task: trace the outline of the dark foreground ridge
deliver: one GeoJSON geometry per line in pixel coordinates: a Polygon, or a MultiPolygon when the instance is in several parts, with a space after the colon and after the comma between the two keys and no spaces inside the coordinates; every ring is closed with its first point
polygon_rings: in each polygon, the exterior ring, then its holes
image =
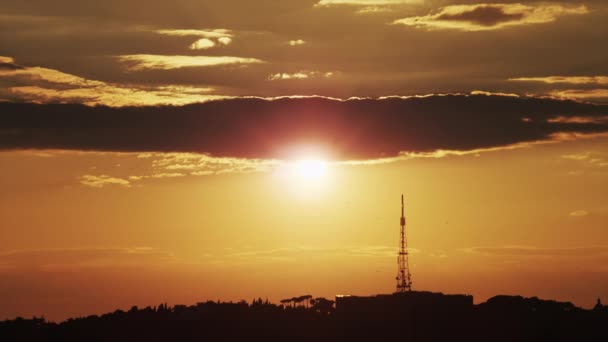
{"type": "Polygon", "coordinates": [[[180,305],[170,307],[165,304],[141,309],[134,307],[127,311],[118,310],[112,313],[69,319],[61,323],[48,322],[41,318],[25,319],[21,318],[0,322],[0,340],[5,341],[261,341],[384,341],[391,339],[405,341],[608,341],[608,307],[599,302],[592,311],[579,308],[570,303],[517,296],[496,296],[481,304],[473,305],[473,296],[422,292],[407,293],[366,297],[338,296],[335,301],[319,298],[313,299],[310,295],[283,300],[277,305],[258,299],[249,304],[244,301],[236,303],[205,302],[190,306],[180,305]]]}

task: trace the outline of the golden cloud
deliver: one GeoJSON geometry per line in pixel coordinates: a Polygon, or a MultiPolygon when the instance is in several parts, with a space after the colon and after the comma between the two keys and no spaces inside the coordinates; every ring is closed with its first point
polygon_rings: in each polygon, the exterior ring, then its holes
{"type": "Polygon", "coordinates": [[[298,40],[290,40],[289,43],[290,46],[295,46],[304,45],[306,43],[305,41],[301,39],[296,39],[298,40]]]}
{"type": "Polygon", "coordinates": [[[9,64],[14,63],[14,59],[13,58],[4,56],[0,56],[0,63],[4,63],[9,64]]]}
{"type": "MultiPolygon", "coordinates": [[[[608,256],[608,246],[603,245],[589,246],[563,247],[556,247],[552,248],[532,246],[521,246],[515,245],[513,246],[472,247],[463,249],[464,252],[500,256],[511,256],[532,257],[536,256],[541,257],[567,257],[565,258],[575,257],[608,256]]],[[[587,214],[587,212],[580,209],[579,214],[584,212],[583,216],[587,214]]]]}
{"type": "Polygon", "coordinates": [[[608,116],[589,118],[591,117],[581,117],[575,116],[571,117],[559,116],[554,118],[548,119],[547,122],[552,123],[575,123],[582,124],[586,123],[597,124],[608,124],[608,116]]]}
{"type": "Polygon", "coordinates": [[[550,92],[549,95],[552,97],[560,99],[565,99],[581,101],[590,101],[602,103],[608,102],[608,89],[570,89],[566,90],[555,90],[550,92]]]}
{"type": "Polygon", "coordinates": [[[91,268],[110,267],[130,267],[134,266],[141,267],[153,264],[165,264],[174,263],[180,261],[172,253],[154,248],[148,247],[131,247],[123,248],[116,247],[114,248],[74,248],[40,249],[6,251],[0,252],[0,265],[6,265],[2,268],[9,270],[28,269],[35,269],[47,271],[62,271],[69,270],[71,271],[91,268]]]}
{"type": "MultiPolygon", "coordinates": [[[[78,153],[94,154],[98,156],[104,156],[112,159],[113,163],[104,165],[103,160],[97,168],[104,171],[101,175],[86,174],[79,178],[79,183],[85,186],[99,189],[111,186],[117,186],[128,188],[135,186],[142,186],[151,181],[158,181],[164,179],[172,179],[193,176],[205,176],[225,174],[267,172],[281,165],[281,161],[269,159],[253,159],[222,157],[213,157],[205,154],[187,153],[111,153],[89,152],[73,152],[78,153]],[[128,167],[116,167],[116,158],[120,158],[120,165],[128,167]],[[136,169],[137,174],[130,174],[136,169]],[[128,169],[130,173],[124,172],[128,169]]],[[[50,151],[49,155],[54,155],[57,151],[50,151]]],[[[63,150],[61,153],[70,153],[63,150]]]]}
{"type": "Polygon", "coordinates": [[[357,6],[381,6],[396,5],[409,4],[420,3],[424,0],[320,0],[315,6],[319,7],[328,6],[344,5],[357,6]]]}
{"type": "Polygon", "coordinates": [[[198,30],[192,29],[164,29],[162,30],[156,30],[155,32],[162,35],[173,36],[191,36],[207,38],[229,38],[233,37],[232,31],[225,29],[198,30]]]}
{"type": "Polygon", "coordinates": [[[583,217],[588,215],[589,213],[585,210],[577,210],[570,213],[570,216],[577,217],[583,217]]]}
{"type": "Polygon", "coordinates": [[[93,175],[85,175],[81,177],[80,182],[81,184],[89,187],[98,188],[102,188],[109,185],[117,185],[126,187],[130,187],[131,185],[129,181],[125,179],[113,177],[106,175],[101,175],[97,176],[93,175]]]}
{"type": "Polygon", "coordinates": [[[202,38],[192,43],[189,47],[190,49],[195,50],[208,49],[213,47],[216,45],[215,42],[210,39],[206,38],[202,38]]]}
{"type": "Polygon", "coordinates": [[[441,7],[437,13],[421,16],[408,17],[396,20],[392,23],[432,30],[437,29],[452,29],[464,31],[479,31],[499,29],[512,26],[547,23],[555,21],[559,17],[565,15],[585,14],[589,12],[586,6],[568,7],[554,4],[525,5],[517,3],[513,4],[490,4],[456,5],[441,7]]]}
{"type": "Polygon", "coordinates": [[[187,29],[186,30],[180,29],[166,29],[164,30],[155,30],[156,33],[168,36],[189,37],[197,37],[201,38],[191,44],[189,48],[193,50],[209,49],[218,45],[230,45],[234,36],[230,30],[224,29],[201,30],[187,29]]]}
{"type": "MultiPolygon", "coordinates": [[[[5,89],[5,96],[9,99],[39,103],[83,103],[89,105],[101,104],[111,106],[146,105],[157,105],[166,104],[181,105],[225,98],[224,96],[209,94],[215,90],[210,87],[204,87],[173,85],[150,86],[132,85],[125,85],[93,80],[51,69],[39,67],[25,67],[16,65],[16,68],[0,69],[0,80],[5,79],[20,84],[5,89]]],[[[11,58],[3,57],[3,60],[14,62],[11,58]]],[[[0,98],[4,95],[0,92],[0,98]]]]}
{"type": "Polygon", "coordinates": [[[118,60],[126,64],[129,70],[138,71],[148,69],[160,69],[165,70],[189,67],[207,67],[233,65],[242,65],[262,63],[264,61],[254,58],[250,58],[226,56],[194,56],[172,55],[156,55],[141,54],[137,55],[127,55],[117,56],[118,60]]]}
{"type": "Polygon", "coordinates": [[[332,77],[336,73],[330,72],[304,71],[300,71],[295,73],[278,73],[272,74],[267,78],[272,81],[283,80],[292,80],[314,78],[322,77],[324,78],[328,78],[332,77]]]}
{"type": "Polygon", "coordinates": [[[604,152],[592,151],[587,152],[574,154],[569,154],[561,156],[564,159],[575,161],[583,164],[589,167],[596,168],[604,168],[608,167],[608,154],[604,152]]]}
{"type": "Polygon", "coordinates": [[[217,39],[220,44],[224,45],[228,45],[232,42],[232,38],[228,37],[221,37],[217,39]]]}
{"type": "Polygon", "coordinates": [[[561,83],[572,84],[589,84],[608,85],[608,76],[550,76],[546,77],[530,77],[510,78],[509,81],[535,82],[539,82],[551,84],[561,83]]]}

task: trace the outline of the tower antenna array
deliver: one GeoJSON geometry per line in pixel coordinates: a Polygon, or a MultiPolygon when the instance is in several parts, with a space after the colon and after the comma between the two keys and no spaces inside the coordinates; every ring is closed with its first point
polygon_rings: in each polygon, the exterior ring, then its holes
{"type": "Polygon", "coordinates": [[[405,228],[406,224],[406,221],[404,213],[404,198],[402,193],[401,198],[400,239],[400,246],[398,254],[398,273],[396,278],[397,282],[396,291],[397,293],[401,293],[411,291],[411,284],[412,286],[411,276],[408,263],[408,252],[406,234],[405,228]]]}

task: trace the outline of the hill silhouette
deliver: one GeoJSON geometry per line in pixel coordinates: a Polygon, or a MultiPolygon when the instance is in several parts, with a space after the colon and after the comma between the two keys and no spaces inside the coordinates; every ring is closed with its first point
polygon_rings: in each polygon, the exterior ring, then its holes
{"type": "Polygon", "coordinates": [[[203,302],[188,306],[184,305],[169,306],[165,304],[143,308],[133,307],[127,311],[117,310],[111,313],[69,319],[60,323],[49,322],[42,318],[25,319],[21,318],[0,322],[0,340],[6,341],[260,341],[382,341],[389,338],[407,341],[608,341],[608,307],[599,303],[591,310],[579,308],[570,303],[517,296],[496,296],[483,303],[474,305],[470,296],[423,292],[412,292],[404,294],[383,295],[368,297],[337,297],[336,301],[305,295],[282,300],[280,304],[274,304],[260,298],[250,302],[203,302]]]}

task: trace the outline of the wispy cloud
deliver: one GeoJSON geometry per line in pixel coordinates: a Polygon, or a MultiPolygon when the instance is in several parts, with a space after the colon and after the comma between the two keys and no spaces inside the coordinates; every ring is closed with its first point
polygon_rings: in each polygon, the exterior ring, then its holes
{"type": "Polygon", "coordinates": [[[305,41],[301,39],[296,39],[298,40],[290,40],[289,43],[290,46],[298,46],[306,44],[306,42],[305,41]]]}
{"type": "Polygon", "coordinates": [[[154,31],[160,34],[170,36],[187,36],[209,38],[223,38],[227,37],[230,38],[234,36],[231,30],[223,29],[211,29],[207,30],[187,29],[163,29],[154,31]]]}
{"type": "Polygon", "coordinates": [[[41,249],[6,251],[0,253],[0,270],[10,271],[26,269],[31,270],[33,269],[47,271],[68,270],[74,270],[91,268],[114,267],[135,267],[149,266],[174,263],[179,261],[172,253],[149,247],[128,247],[126,248],[75,248],[41,249]]]}
{"type": "Polygon", "coordinates": [[[340,7],[351,7],[355,9],[357,14],[377,14],[391,12],[395,11],[398,7],[406,5],[419,4],[424,2],[424,0],[320,0],[314,6],[318,8],[340,7]]]}
{"type": "Polygon", "coordinates": [[[562,83],[567,84],[587,84],[608,85],[608,76],[548,76],[546,77],[528,77],[510,78],[509,81],[534,82],[540,82],[550,84],[558,84],[562,83]]]}
{"type": "Polygon", "coordinates": [[[571,117],[560,116],[548,119],[547,122],[552,123],[577,123],[582,124],[586,123],[591,124],[608,124],[608,116],[592,117],[585,117],[573,116],[571,117]]]}
{"type": "Polygon", "coordinates": [[[336,74],[333,72],[329,72],[307,71],[301,71],[293,73],[278,73],[272,74],[267,78],[272,81],[283,80],[287,80],[317,78],[329,78],[334,76],[336,74]]]}
{"type": "Polygon", "coordinates": [[[358,6],[386,6],[391,5],[414,4],[423,2],[423,0],[320,0],[315,6],[321,7],[326,6],[337,6],[341,5],[358,6]]]}
{"type": "Polygon", "coordinates": [[[584,4],[576,7],[542,3],[535,5],[526,5],[516,3],[512,4],[485,4],[463,5],[453,5],[440,8],[436,13],[420,16],[408,17],[396,20],[392,23],[426,29],[452,29],[464,31],[478,31],[493,30],[513,26],[548,23],[557,20],[559,16],[587,14],[589,11],[584,4]]]}
{"type": "MultiPolygon", "coordinates": [[[[314,258],[341,257],[358,258],[394,258],[397,253],[397,247],[393,246],[371,245],[361,245],[357,246],[323,247],[304,246],[290,247],[262,250],[247,250],[234,253],[229,253],[225,255],[226,260],[251,262],[268,261],[278,261],[303,260],[314,258]]],[[[419,253],[419,250],[410,249],[411,253],[419,253]]]]}
{"type": "Polygon", "coordinates": [[[356,14],[377,14],[391,12],[393,11],[393,7],[392,9],[391,6],[367,6],[361,8],[357,10],[356,14]]]}
{"type": "Polygon", "coordinates": [[[526,257],[531,256],[556,257],[571,257],[575,256],[579,257],[594,256],[608,256],[608,246],[583,246],[569,247],[553,248],[530,246],[490,246],[486,247],[475,247],[463,249],[465,252],[472,253],[503,256],[522,256],[526,257]]]}
{"type": "Polygon", "coordinates": [[[568,154],[561,156],[564,159],[570,160],[582,163],[588,167],[599,168],[604,168],[608,167],[608,153],[604,152],[598,152],[590,151],[588,152],[579,153],[573,154],[568,154]]]}
{"type": "Polygon", "coordinates": [[[0,80],[10,81],[13,85],[0,90],[0,97],[7,100],[28,101],[39,103],[82,103],[90,105],[96,105],[101,104],[111,106],[171,104],[175,105],[207,101],[224,97],[210,94],[215,90],[211,87],[203,87],[176,85],[150,85],[120,84],[88,79],[56,70],[42,67],[28,67],[15,64],[12,58],[2,57],[4,61],[10,61],[16,67],[8,68],[0,68],[0,80]]]}
{"type": "Polygon", "coordinates": [[[228,56],[203,56],[163,55],[156,55],[140,54],[138,55],[123,55],[117,57],[119,61],[125,63],[128,69],[134,71],[139,71],[149,69],[160,69],[165,70],[192,67],[211,67],[216,66],[239,65],[243,66],[245,65],[263,63],[263,61],[255,58],[236,57],[228,56]]]}
{"type": "Polygon", "coordinates": [[[198,50],[209,49],[221,45],[228,45],[232,43],[234,35],[231,30],[223,29],[200,30],[190,29],[166,29],[162,30],[155,30],[155,32],[166,36],[189,37],[197,37],[199,38],[188,47],[193,50],[198,50]]]}
{"type": "Polygon", "coordinates": [[[608,89],[568,89],[566,90],[556,90],[549,92],[549,96],[560,99],[567,99],[581,101],[589,101],[599,103],[608,103],[608,89]]]}
{"type": "Polygon", "coordinates": [[[2,56],[0,56],[0,63],[5,64],[9,64],[14,63],[14,58],[10,57],[2,56]]]}
{"type": "Polygon", "coordinates": [[[98,175],[100,176],[92,175],[82,175],[79,182],[83,185],[94,188],[101,188],[112,185],[116,185],[126,187],[130,187],[131,185],[129,181],[125,179],[113,177],[106,175],[98,175]]]}
{"type": "Polygon", "coordinates": [[[192,43],[189,47],[190,49],[195,50],[208,49],[213,47],[217,44],[212,40],[207,38],[202,38],[192,43]]]}
{"type": "Polygon", "coordinates": [[[575,217],[583,217],[588,215],[589,214],[588,211],[584,210],[577,210],[570,212],[570,214],[568,215],[575,217]]]}
{"type": "Polygon", "coordinates": [[[119,158],[121,165],[126,167],[104,167],[101,175],[88,174],[79,178],[79,183],[85,186],[99,189],[110,186],[118,186],[126,188],[145,185],[149,182],[186,177],[196,177],[238,173],[242,174],[268,171],[281,165],[281,161],[258,159],[224,158],[213,157],[208,155],[190,153],[110,153],[114,161],[119,158]]]}

